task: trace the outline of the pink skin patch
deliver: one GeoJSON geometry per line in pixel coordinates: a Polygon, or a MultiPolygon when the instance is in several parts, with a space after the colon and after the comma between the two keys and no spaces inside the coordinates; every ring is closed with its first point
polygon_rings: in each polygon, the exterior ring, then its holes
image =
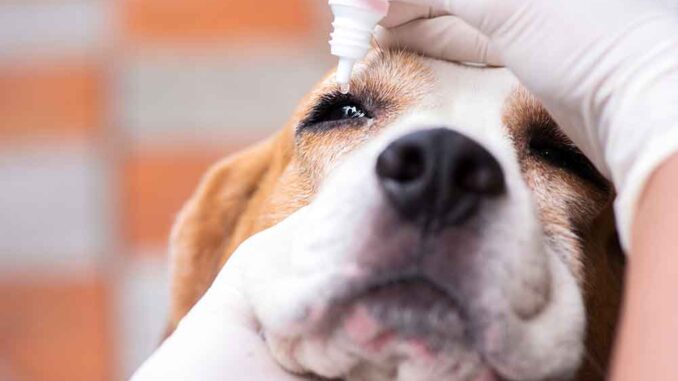
{"type": "Polygon", "coordinates": [[[379,352],[389,343],[394,339],[395,335],[390,330],[386,330],[374,320],[365,307],[359,306],[355,308],[344,322],[344,327],[349,338],[351,340],[362,346],[367,350],[375,352],[379,352]]]}
{"type": "Polygon", "coordinates": [[[393,341],[395,336],[391,331],[386,331],[380,334],[376,337],[368,342],[365,346],[368,350],[375,352],[379,352],[388,344],[393,341]]]}
{"type": "Polygon", "coordinates": [[[377,335],[381,329],[379,325],[370,315],[366,308],[362,306],[356,307],[345,321],[344,326],[350,339],[361,344],[365,344],[377,335]]]}
{"type": "Polygon", "coordinates": [[[423,340],[410,340],[408,343],[408,348],[410,353],[412,357],[424,360],[428,362],[435,362],[436,358],[436,355],[423,340]]]}

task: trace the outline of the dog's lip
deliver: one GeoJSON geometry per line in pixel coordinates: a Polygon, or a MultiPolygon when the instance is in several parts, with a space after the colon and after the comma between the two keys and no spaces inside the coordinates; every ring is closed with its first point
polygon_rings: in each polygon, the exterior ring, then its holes
{"type": "Polygon", "coordinates": [[[327,332],[334,331],[343,326],[358,307],[369,311],[381,332],[390,331],[400,338],[408,337],[427,342],[459,339],[459,327],[465,327],[465,322],[461,315],[459,304],[451,294],[442,286],[418,272],[400,273],[384,272],[378,276],[362,277],[346,283],[351,285],[333,297],[330,302],[311,313],[318,329],[327,332]],[[408,314],[415,320],[403,322],[400,317],[401,312],[408,314]]]}
{"type": "Polygon", "coordinates": [[[395,286],[404,285],[408,285],[418,283],[426,286],[438,292],[443,297],[448,298],[449,294],[445,288],[439,285],[434,281],[423,275],[416,273],[406,273],[393,276],[380,277],[366,284],[363,291],[355,296],[358,297],[395,286]]]}
{"type": "Polygon", "coordinates": [[[395,271],[387,269],[374,271],[370,274],[365,274],[347,282],[351,285],[341,292],[332,300],[331,304],[344,305],[350,305],[356,303],[365,298],[380,291],[403,286],[413,286],[418,285],[427,287],[441,299],[452,305],[457,312],[463,314],[463,308],[452,291],[437,282],[415,267],[413,270],[395,271]]]}
{"type": "Polygon", "coordinates": [[[425,277],[418,276],[414,277],[401,277],[372,282],[351,297],[341,319],[344,325],[352,320],[357,314],[363,316],[362,321],[373,327],[370,339],[374,339],[375,335],[381,338],[388,336],[397,337],[402,340],[410,341],[413,346],[419,346],[422,352],[438,352],[442,347],[436,342],[442,340],[458,341],[458,330],[464,323],[459,317],[457,304],[452,301],[445,290],[425,277]],[[447,332],[441,322],[446,322],[451,329],[447,332]],[[408,315],[409,319],[402,319],[403,315],[408,315]]]}

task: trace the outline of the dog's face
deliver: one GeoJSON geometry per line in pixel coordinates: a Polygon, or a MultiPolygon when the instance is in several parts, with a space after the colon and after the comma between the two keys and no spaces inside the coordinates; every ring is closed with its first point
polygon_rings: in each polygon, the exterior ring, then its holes
{"type": "Polygon", "coordinates": [[[247,237],[307,205],[304,228],[288,257],[249,272],[246,278],[248,295],[274,357],[288,370],[327,377],[368,380],[546,380],[571,378],[580,368],[579,379],[602,378],[618,305],[623,258],[617,253],[609,210],[613,190],[557,127],[546,112],[506,70],[466,67],[399,52],[375,53],[357,68],[348,96],[339,93],[330,76],[317,87],[302,104],[292,123],[275,138],[214,168],[182,214],[173,235],[174,267],[174,320],[178,319],[205,289],[228,253],[247,237]]]}

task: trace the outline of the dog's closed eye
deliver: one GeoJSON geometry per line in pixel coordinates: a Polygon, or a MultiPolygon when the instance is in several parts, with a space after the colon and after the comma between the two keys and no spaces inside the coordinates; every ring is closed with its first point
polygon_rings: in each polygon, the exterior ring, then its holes
{"type": "Polygon", "coordinates": [[[531,137],[529,143],[529,153],[534,156],[553,167],[559,168],[579,177],[582,179],[600,187],[606,187],[606,182],[585,155],[559,130],[554,126],[550,126],[536,130],[531,137]]]}
{"type": "Polygon", "coordinates": [[[304,119],[300,123],[298,131],[309,129],[316,129],[323,130],[344,125],[349,125],[353,126],[362,124],[372,117],[371,113],[367,109],[360,100],[350,94],[332,93],[323,96],[304,119]]]}

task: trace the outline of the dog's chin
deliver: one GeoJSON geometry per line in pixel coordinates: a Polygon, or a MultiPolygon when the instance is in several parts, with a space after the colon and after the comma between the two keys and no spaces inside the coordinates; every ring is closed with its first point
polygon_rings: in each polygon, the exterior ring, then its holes
{"type": "Polygon", "coordinates": [[[333,379],[338,378],[346,380],[404,380],[495,381],[500,379],[497,374],[484,363],[481,356],[474,348],[461,312],[456,302],[441,288],[432,282],[420,277],[404,279],[375,284],[342,298],[324,310],[315,334],[292,341],[273,343],[275,347],[288,353],[277,353],[283,356],[282,364],[294,364],[291,369],[300,367],[317,375],[333,379]]]}
{"type": "Polygon", "coordinates": [[[436,352],[444,349],[446,342],[465,342],[463,326],[458,305],[441,287],[421,277],[412,277],[373,285],[353,298],[351,305],[343,320],[343,327],[356,342],[369,343],[375,340],[380,341],[391,334],[407,340],[413,340],[421,343],[422,348],[428,348],[429,352],[436,352]]]}
{"type": "Polygon", "coordinates": [[[369,362],[353,370],[349,375],[348,379],[375,379],[381,375],[386,379],[463,381],[472,380],[494,380],[496,375],[482,364],[482,359],[475,351],[458,304],[440,287],[424,278],[415,277],[375,285],[356,295],[340,315],[334,332],[349,350],[364,358],[369,362]]]}

